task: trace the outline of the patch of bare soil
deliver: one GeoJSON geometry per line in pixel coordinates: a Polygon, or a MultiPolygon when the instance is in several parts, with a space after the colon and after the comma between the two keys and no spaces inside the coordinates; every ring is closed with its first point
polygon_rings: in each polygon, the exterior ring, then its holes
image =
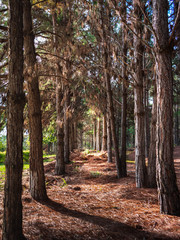
{"type": "MultiPolygon", "coordinates": [[[[180,217],[165,215],[159,213],[157,191],[153,189],[138,189],[135,187],[134,164],[128,164],[128,178],[117,179],[115,165],[114,163],[107,163],[107,156],[105,152],[101,153],[91,153],[87,155],[77,152],[71,153],[71,164],[68,164],[66,170],[67,174],[63,176],[54,176],[54,170],[55,162],[45,165],[46,183],[49,200],[45,202],[36,202],[30,197],[28,189],[29,180],[28,173],[24,176],[23,181],[24,188],[23,195],[23,227],[25,236],[31,240],[89,240],[102,240],[157,239],[180,239],[180,217]]],[[[180,148],[176,148],[174,155],[178,181],[180,184],[180,148]]],[[[127,157],[129,160],[133,160],[133,153],[127,157]]],[[[0,214],[2,224],[2,203],[1,205],[0,214]]],[[[2,201],[2,194],[0,200],[2,201]]]]}

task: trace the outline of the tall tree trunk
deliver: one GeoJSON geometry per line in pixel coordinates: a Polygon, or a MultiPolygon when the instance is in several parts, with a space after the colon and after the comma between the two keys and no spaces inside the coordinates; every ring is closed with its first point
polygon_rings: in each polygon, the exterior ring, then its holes
{"type": "Polygon", "coordinates": [[[66,87],[65,94],[65,98],[64,115],[64,157],[65,163],[69,163],[70,162],[69,155],[70,157],[69,141],[69,135],[70,131],[69,126],[70,128],[69,123],[69,118],[70,98],[70,94],[69,87],[66,87]]]}
{"type": "Polygon", "coordinates": [[[110,76],[108,72],[107,73],[107,68],[105,68],[105,79],[106,83],[107,99],[108,110],[110,115],[111,127],[112,136],[114,148],[115,153],[115,157],[117,173],[118,178],[122,177],[122,164],[120,160],[119,153],[118,143],[116,133],[115,119],[114,112],[113,99],[112,95],[112,91],[110,81],[110,76]]]}
{"type": "Polygon", "coordinates": [[[80,130],[80,148],[83,149],[83,125],[82,128],[80,130]]]}
{"type": "Polygon", "coordinates": [[[145,157],[148,157],[149,153],[150,139],[150,131],[149,124],[150,126],[149,122],[150,124],[149,113],[149,105],[148,94],[148,90],[147,86],[145,86],[144,91],[144,103],[145,107],[144,105],[145,109],[145,157]]]}
{"type": "Polygon", "coordinates": [[[96,150],[96,118],[94,118],[93,121],[93,127],[94,125],[93,132],[93,149],[96,150]]]}
{"type": "Polygon", "coordinates": [[[60,175],[65,173],[65,169],[64,152],[64,140],[63,142],[64,137],[64,133],[63,122],[61,121],[58,123],[56,123],[60,125],[58,126],[57,127],[57,149],[56,156],[55,173],[56,175],[60,175]]]}
{"type": "Polygon", "coordinates": [[[124,0],[122,2],[122,10],[124,17],[124,19],[125,23],[122,23],[122,39],[123,43],[122,47],[122,51],[123,57],[122,55],[123,60],[122,67],[122,76],[123,80],[122,87],[122,102],[121,121],[121,153],[122,169],[122,173],[123,177],[125,177],[127,176],[126,157],[126,131],[127,125],[126,127],[127,115],[127,83],[128,79],[127,72],[127,50],[126,35],[126,31],[127,31],[125,27],[126,19],[126,1],[124,0]]]}
{"type": "Polygon", "coordinates": [[[156,83],[154,83],[154,91],[153,104],[152,109],[151,126],[151,131],[150,136],[151,136],[150,140],[150,144],[148,160],[148,187],[155,188],[157,187],[156,180],[156,132],[157,114],[157,92],[156,83]]]}
{"type": "Polygon", "coordinates": [[[169,40],[168,17],[167,10],[168,12],[168,1],[164,0],[153,0],[153,24],[156,35],[155,42],[156,57],[157,75],[158,76],[157,81],[157,142],[156,146],[157,164],[157,181],[158,193],[160,205],[160,209],[161,213],[162,213],[180,216],[180,196],[177,185],[176,180],[173,157],[173,99],[172,90],[173,84],[172,65],[172,47],[168,45],[169,40]]]}
{"type": "MultiPolygon", "coordinates": [[[[64,152],[64,130],[63,111],[62,101],[63,101],[62,79],[59,78],[61,77],[56,77],[56,109],[57,117],[56,121],[57,127],[57,141],[56,156],[55,173],[56,175],[60,175],[65,173],[65,169],[64,152]]],[[[58,54],[58,47],[57,28],[57,16],[55,10],[54,11],[52,15],[53,28],[54,36],[54,52],[57,56],[58,54]]],[[[56,75],[58,76],[62,75],[62,68],[59,64],[59,58],[56,62],[56,75]]],[[[56,8],[56,3],[55,6],[56,8]]]]}
{"type": "Polygon", "coordinates": [[[90,149],[91,149],[91,143],[92,137],[91,139],[91,134],[87,134],[87,148],[90,149]]]}
{"type": "Polygon", "coordinates": [[[112,141],[111,128],[111,124],[109,115],[107,112],[107,144],[108,158],[108,162],[111,163],[112,161],[112,141]]]}
{"type": "Polygon", "coordinates": [[[76,150],[78,148],[77,139],[77,122],[74,122],[74,146],[76,150]]]}
{"type": "Polygon", "coordinates": [[[142,13],[137,1],[135,0],[133,1],[134,9],[134,14],[136,18],[134,28],[135,32],[138,36],[134,35],[134,48],[135,54],[134,52],[135,64],[135,73],[134,94],[134,101],[135,127],[135,154],[136,174],[136,185],[139,189],[146,186],[146,175],[145,154],[145,137],[144,124],[145,116],[143,98],[143,46],[141,41],[142,35],[142,13]]]}
{"type": "MultiPolygon", "coordinates": [[[[118,147],[122,146],[121,145],[121,137],[120,133],[121,129],[121,120],[122,112],[121,110],[123,109],[120,109],[119,104],[115,103],[114,105],[115,113],[115,118],[116,132],[118,147]]],[[[120,98],[121,94],[120,84],[118,84],[117,91],[117,98],[120,98]]]]}
{"type": "MultiPolygon", "coordinates": [[[[149,100],[149,85],[150,81],[149,81],[148,66],[148,61],[147,54],[149,50],[144,45],[145,51],[144,49],[143,59],[144,67],[143,65],[144,75],[144,96],[145,114],[145,156],[147,159],[149,155],[150,139],[150,117],[149,100]]],[[[152,36],[152,34],[149,28],[147,28],[148,24],[148,20],[146,17],[144,20],[145,27],[143,37],[144,41],[148,43],[150,40],[152,36]]],[[[147,12],[146,6],[145,8],[144,6],[144,11],[147,12]]]]}
{"type": "Polygon", "coordinates": [[[104,73],[104,77],[106,90],[107,98],[107,108],[108,110],[111,123],[111,128],[113,144],[114,145],[115,159],[117,172],[117,176],[118,178],[122,177],[122,165],[119,154],[119,149],[116,132],[115,115],[114,107],[113,102],[113,95],[111,87],[111,79],[110,72],[111,68],[110,45],[109,37],[107,37],[107,28],[106,30],[104,21],[106,17],[107,23],[108,32],[112,32],[110,30],[110,13],[108,7],[106,12],[104,9],[103,2],[104,1],[100,1],[101,11],[102,30],[102,34],[103,40],[102,38],[103,46],[103,55],[104,73]]]}
{"type": "Polygon", "coordinates": [[[126,159],[126,131],[127,111],[127,89],[124,83],[122,83],[122,91],[123,95],[122,100],[122,107],[121,124],[121,154],[122,170],[122,176],[125,177],[127,176],[127,172],[126,159]]]}
{"type": "MultiPolygon", "coordinates": [[[[145,119],[144,125],[145,123],[145,130],[144,128],[145,134],[145,156],[147,159],[149,154],[150,136],[150,130],[149,125],[150,125],[149,108],[149,83],[148,74],[144,74],[144,103],[145,119]]],[[[146,53],[144,50],[143,59],[143,69],[144,73],[147,72],[146,69],[146,53]]],[[[146,34],[144,35],[151,36],[151,34],[148,34],[147,30],[146,29],[146,34]]],[[[145,41],[147,42],[150,40],[146,37],[145,36],[145,41]]]]}
{"type": "Polygon", "coordinates": [[[25,77],[27,81],[28,87],[28,110],[29,120],[30,142],[30,192],[32,197],[36,200],[43,200],[47,198],[46,190],[45,185],[45,180],[43,162],[42,136],[41,108],[41,104],[39,88],[38,77],[38,66],[36,61],[36,57],[34,43],[34,37],[32,24],[31,9],[31,5],[30,0],[24,0],[24,13],[23,17],[24,23],[24,40],[25,62],[25,77]]]}
{"type": "MultiPolygon", "coordinates": [[[[180,145],[180,138],[179,134],[180,132],[179,125],[180,127],[179,123],[180,119],[179,121],[179,111],[180,97],[178,93],[177,93],[176,97],[174,98],[176,98],[175,113],[175,143],[176,145],[180,145]]],[[[176,34],[177,44],[176,42],[177,50],[177,74],[180,79],[180,22],[179,20],[176,30],[176,34]]],[[[175,10],[175,17],[176,19],[180,6],[178,8],[179,2],[175,0],[174,0],[175,10]]]]}
{"type": "Polygon", "coordinates": [[[100,134],[101,126],[100,117],[98,117],[97,120],[97,129],[96,144],[96,150],[99,151],[101,150],[100,143],[101,137],[100,139],[100,134]]]}
{"type": "Polygon", "coordinates": [[[10,17],[9,40],[9,48],[10,52],[9,65],[9,74],[8,97],[7,120],[7,152],[5,164],[6,166],[6,172],[4,192],[4,207],[3,228],[2,239],[5,240],[26,239],[23,235],[22,224],[22,201],[21,197],[22,191],[22,180],[23,158],[23,152],[22,154],[23,146],[22,147],[23,139],[23,112],[25,101],[25,96],[23,90],[23,5],[21,0],[9,0],[10,8],[10,17]]]}
{"type": "MultiPolygon", "coordinates": [[[[75,144],[74,133],[74,123],[73,122],[70,122],[70,151],[73,151],[75,149],[74,142],[75,144]]],[[[72,121],[72,117],[71,120],[72,121]]]]}
{"type": "MultiPolygon", "coordinates": [[[[94,149],[93,146],[94,145],[93,138],[93,134],[91,134],[91,149],[93,150],[94,149]]],[[[92,128],[93,130],[93,126],[94,126],[92,123],[92,128]]]]}
{"type": "Polygon", "coordinates": [[[103,117],[103,131],[102,146],[102,151],[106,151],[107,149],[107,117],[106,112],[103,117]]]}
{"type": "Polygon", "coordinates": [[[64,130],[63,113],[63,107],[61,103],[63,98],[63,96],[62,89],[60,85],[59,79],[57,79],[56,84],[56,105],[57,119],[56,124],[57,122],[57,142],[56,159],[55,170],[55,174],[60,175],[65,173],[65,169],[64,152],[64,130]]]}
{"type": "Polygon", "coordinates": [[[176,96],[177,100],[176,98],[175,111],[175,121],[174,130],[175,134],[174,132],[175,136],[175,145],[179,145],[180,141],[179,140],[179,113],[178,100],[178,96],[176,96]]]}

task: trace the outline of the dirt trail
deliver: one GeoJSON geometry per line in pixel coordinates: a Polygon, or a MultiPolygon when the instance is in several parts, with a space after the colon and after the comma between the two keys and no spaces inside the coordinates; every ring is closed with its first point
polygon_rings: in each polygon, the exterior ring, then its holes
{"type": "MultiPolygon", "coordinates": [[[[23,180],[24,187],[23,198],[23,227],[25,236],[30,240],[86,240],[90,239],[95,240],[101,240],[156,239],[180,239],[180,218],[178,217],[159,214],[159,209],[156,189],[138,189],[135,187],[134,168],[134,163],[128,163],[128,178],[117,179],[115,165],[114,163],[107,163],[107,157],[106,153],[91,153],[87,155],[77,152],[70,155],[72,163],[67,165],[67,174],[63,176],[54,176],[54,167],[55,161],[45,166],[46,179],[46,183],[49,199],[50,200],[42,204],[31,199],[28,189],[28,175],[23,180]]],[[[174,155],[178,181],[180,180],[180,146],[175,151],[174,155]]],[[[127,159],[133,160],[133,153],[127,159]]],[[[0,212],[2,224],[2,203],[0,212]]]]}

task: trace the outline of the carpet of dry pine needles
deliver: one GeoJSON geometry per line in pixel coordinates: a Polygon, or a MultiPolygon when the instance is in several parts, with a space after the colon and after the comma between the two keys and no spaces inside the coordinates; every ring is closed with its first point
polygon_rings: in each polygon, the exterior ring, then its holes
{"type": "MultiPolygon", "coordinates": [[[[46,183],[49,200],[45,203],[35,202],[30,196],[28,190],[28,172],[23,173],[23,227],[26,238],[30,240],[76,240],[86,240],[90,239],[97,240],[101,239],[106,240],[115,239],[119,240],[138,239],[180,239],[180,217],[171,216],[160,214],[158,204],[157,191],[153,189],[138,189],[135,187],[134,168],[134,163],[128,163],[128,178],[117,179],[115,165],[114,163],[107,163],[107,156],[106,152],[85,154],[78,152],[71,153],[71,163],[67,165],[66,175],[62,176],[54,176],[54,169],[55,161],[45,165],[46,183]]],[[[180,185],[180,147],[175,149],[174,157],[179,187],[180,185]]],[[[3,211],[2,206],[3,196],[1,191],[0,196],[0,228],[2,228],[2,219],[3,211]]],[[[134,155],[132,152],[128,157],[129,161],[134,159],[134,155]]]]}

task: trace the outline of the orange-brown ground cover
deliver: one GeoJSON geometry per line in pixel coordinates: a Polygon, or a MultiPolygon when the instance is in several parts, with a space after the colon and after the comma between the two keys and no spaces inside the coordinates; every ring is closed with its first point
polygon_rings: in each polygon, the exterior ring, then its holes
{"type": "MultiPolygon", "coordinates": [[[[136,239],[180,239],[180,217],[171,216],[160,214],[158,204],[157,191],[153,189],[138,189],[135,187],[134,168],[134,164],[128,163],[128,178],[117,179],[115,165],[114,163],[107,163],[107,158],[106,153],[91,153],[87,155],[77,152],[71,154],[71,159],[72,163],[67,165],[67,174],[64,176],[54,176],[54,162],[50,163],[45,166],[47,189],[49,200],[45,203],[40,203],[31,199],[28,190],[28,174],[23,177],[23,183],[24,187],[23,196],[23,227],[25,236],[31,240],[76,240],[86,240],[91,239],[98,240],[102,239],[106,240],[115,239],[121,240],[136,239]]],[[[176,148],[174,156],[179,185],[180,187],[180,148],[176,148]]],[[[2,192],[0,198],[1,203],[0,210],[0,222],[2,225],[2,192]]],[[[129,154],[128,159],[133,160],[134,154],[129,154]]]]}

